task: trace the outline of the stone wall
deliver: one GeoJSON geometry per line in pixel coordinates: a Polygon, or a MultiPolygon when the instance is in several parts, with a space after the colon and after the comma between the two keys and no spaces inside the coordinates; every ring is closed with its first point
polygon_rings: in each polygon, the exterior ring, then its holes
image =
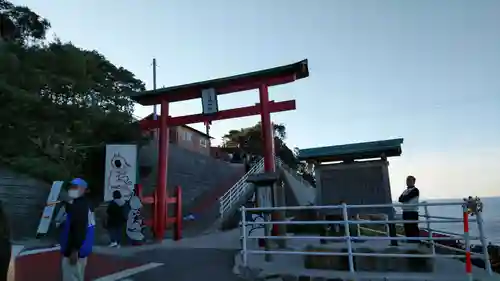
{"type": "MultiPolygon", "coordinates": [[[[182,187],[183,210],[186,214],[197,208],[196,204],[200,196],[212,196],[214,205],[218,197],[228,189],[244,174],[243,168],[214,158],[184,149],[174,144],[169,144],[168,172],[167,179],[169,192],[173,193],[177,184],[182,187]]],[[[158,147],[152,143],[148,146],[142,148],[139,154],[139,160],[142,170],[150,170],[150,173],[141,173],[141,182],[143,186],[145,195],[151,195],[156,185],[158,147]]]]}
{"type": "Polygon", "coordinates": [[[48,194],[51,188],[50,184],[36,180],[28,176],[18,173],[16,173],[5,167],[0,167],[0,199],[3,203],[9,220],[11,225],[11,235],[14,240],[19,240],[33,238],[35,237],[42,211],[45,206],[48,194]]]}
{"type": "MultiPolygon", "coordinates": [[[[204,213],[203,228],[209,227],[211,221],[215,221],[218,214],[217,199],[239,179],[244,173],[243,167],[225,162],[181,148],[170,143],[168,175],[168,186],[169,192],[173,192],[176,185],[181,185],[183,193],[183,212],[186,214],[198,211],[198,218],[204,213]]],[[[0,167],[0,198],[3,202],[12,226],[12,236],[14,240],[30,239],[35,238],[36,232],[42,211],[45,206],[47,198],[51,185],[22,174],[16,173],[5,167],[0,167]]],[[[156,184],[157,149],[153,146],[149,146],[140,150],[140,166],[145,167],[150,167],[148,175],[141,179],[146,195],[151,194],[156,184]]],[[[101,219],[98,215],[104,212],[97,212],[99,228],[101,219]]],[[[146,207],[145,216],[150,215],[146,207]]],[[[50,234],[55,231],[51,229],[50,234]]]]}

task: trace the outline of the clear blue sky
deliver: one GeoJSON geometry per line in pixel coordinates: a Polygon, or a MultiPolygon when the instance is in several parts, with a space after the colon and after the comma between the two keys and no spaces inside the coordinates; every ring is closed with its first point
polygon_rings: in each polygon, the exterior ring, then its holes
{"type": "MultiPolygon", "coordinates": [[[[14,3],[27,5],[51,21],[54,31],[61,39],[85,48],[98,50],[114,63],[130,70],[152,87],[151,58],[156,57],[158,61],[158,86],[168,86],[227,76],[291,63],[307,58],[310,66],[310,78],[271,89],[271,98],[275,100],[297,99],[297,110],[273,115],[273,121],[287,124],[288,144],[302,148],[404,137],[403,156],[391,161],[392,183],[394,198],[404,187],[404,179],[408,173],[415,175],[424,198],[446,198],[473,195],[500,195],[500,31],[500,1],[440,0],[371,1],[297,0],[250,1],[220,0],[151,0],[147,1],[127,0],[116,1],[88,0],[22,0],[14,3]]],[[[219,103],[221,109],[249,105],[258,101],[258,92],[246,92],[222,97],[219,103]]],[[[230,129],[254,125],[258,117],[215,122],[212,132],[218,138],[230,129]]],[[[192,101],[173,105],[173,116],[201,112],[201,101],[192,101]]],[[[137,107],[136,115],[144,116],[151,112],[151,108],[137,107]]]]}

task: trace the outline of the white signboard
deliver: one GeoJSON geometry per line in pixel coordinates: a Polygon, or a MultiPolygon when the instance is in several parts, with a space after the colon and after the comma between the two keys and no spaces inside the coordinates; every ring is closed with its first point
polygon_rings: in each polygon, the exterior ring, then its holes
{"type": "Polygon", "coordinates": [[[59,201],[58,200],[62,187],[64,183],[63,181],[55,181],[52,186],[44,209],[42,215],[37,231],[37,235],[42,235],[47,233],[49,229],[52,219],[53,215],[56,205],[59,201]]]}
{"type": "Polygon", "coordinates": [[[132,193],[137,180],[136,178],[138,166],[137,165],[137,145],[107,145],[106,148],[104,190],[104,201],[109,201],[113,200],[112,195],[115,190],[120,190],[123,199],[128,200],[132,193]]]}
{"type": "Polygon", "coordinates": [[[210,89],[206,89],[202,90],[202,110],[203,114],[212,114],[218,112],[218,105],[217,94],[215,90],[216,89],[211,88],[210,89]]]}

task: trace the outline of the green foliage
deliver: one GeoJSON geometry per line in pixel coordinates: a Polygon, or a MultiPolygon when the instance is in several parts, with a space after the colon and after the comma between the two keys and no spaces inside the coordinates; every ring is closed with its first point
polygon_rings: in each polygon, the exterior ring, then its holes
{"type": "Polygon", "coordinates": [[[144,90],[144,83],[134,77],[132,73],[121,67],[117,67],[96,51],[84,50],[70,43],[64,43],[59,40],[50,42],[44,41],[46,32],[50,26],[49,22],[26,7],[16,6],[4,0],[0,0],[0,13],[8,15],[17,28],[15,40],[0,46],[0,126],[0,161],[11,167],[49,181],[65,179],[78,176],[86,178],[94,190],[101,190],[104,177],[103,163],[105,143],[139,143],[141,137],[140,128],[132,118],[133,102],[126,93],[144,90]]]}

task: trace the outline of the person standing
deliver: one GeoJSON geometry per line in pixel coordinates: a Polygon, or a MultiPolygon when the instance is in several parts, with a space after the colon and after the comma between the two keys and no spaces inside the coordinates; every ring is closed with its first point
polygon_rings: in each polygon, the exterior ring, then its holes
{"type": "MultiPolygon", "coordinates": [[[[419,203],[419,189],[415,186],[416,178],[410,175],[406,180],[407,187],[405,191],[401,195],[399,198],[399,202],[403,204],[402,207],[403,212],[402,216],[403,220],[410,221],[418,221],[419,217],[418,208],[420,207],[413,205],[419,203]]],[[[420,233],[418,225],[418,222],[409,222],[404,224],[405,236],[411,238],[419,237],[420,233]]],[[[415,243],[419,243],[419,240],[410,240],[409,242],[415,243]]]]}
{"type": "Polygon", "coordinates": [[[126,202],[122,198],[121,192],[119,190],[115,190],[112,195],[113,199],[109,204],[107,208],[107,221],[106,226],[109,234],[110,240],[110,247],[120,247],[124,226],[127,220],[125,204],[126,202]]]}
{"type": "Polygon", "coordinates": [[[69,199],[66,203],[66,220],[62,226],[61,239],[60,243],[61,247],[61,252],[63,256],[61,265],[63,281],[84,281],[84,275],[87,262],[87,257],[91,254],[94,240],[95,220],[89,200],[84,196],[87,189],[87,184],[83,179],[75,178],[70,182],[70,186],[68,192],[69,199]]]}
{"type": "Polygon", "coordinates": [[[11,257],[12,246],[10,240],[10,228],[7,217],[2,204],[0,200],[0,281],[6,281],[8,277],[8,273],[11,257]]]}

